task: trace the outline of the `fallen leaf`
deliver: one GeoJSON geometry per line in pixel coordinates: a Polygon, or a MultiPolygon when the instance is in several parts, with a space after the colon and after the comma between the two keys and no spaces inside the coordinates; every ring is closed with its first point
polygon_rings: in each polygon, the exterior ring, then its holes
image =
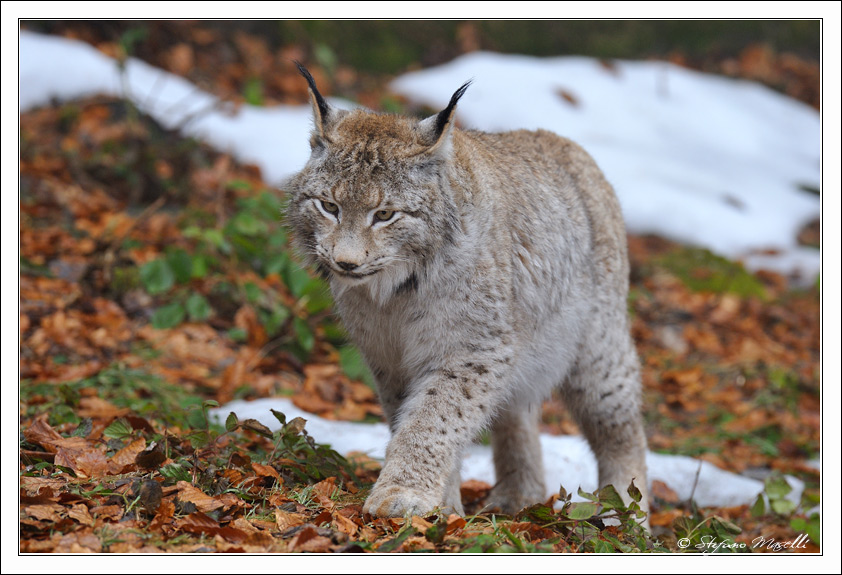
{"type": "Polygon", "coordinates": [[[462,517],[458,515],[454,514],[450,514],[447,520],[447,524],[446,533],[451,534],[457,530],[463,528],[467,524],[466,520],[462,517]]]}
{"type": "Polygon", "coordinates": [[[77,413],[80,417],[110,419],[121,417],[131,412],[129,408],[120,408],[105,400],[98,397],[82,397],[79,402],[79,406],[77,413]]]}
{"type": "Polygon", "coordinates": [[[208,512],[225,506],[224,502],[206,494],[202,491],[189,483],[185,481],[179,481],[176,485],[178,488],[178,499],[185,502],[192,502],[200,512],[208,512]]]}
{"type": "Polygon", "coordinates": [[[653,480],[650,493],[653,497],[657,497],[665,502],[674,504],[679,502],[679,498],[675,491],[668,486],[663,482],[659,480],[653,480]]]}
{"type": "Polygon", "coordinates": [[[23,509],[24,513],[29,516],[40,520],[56,522],[60,521],[63,518],[59,515],[65,511],[64,507],[55,503],[49,504],[39,504],[27,506],[23,509]]]}
{"type": "Polygon", "coordinates": [[[282,481],[278,472],[274,467],[258,463],[251,463],[251,467],[255,473],[261,476],[268,476],[273,478],[280,483],[282,481]]]}
{"type": "Polygon", "coordinates": [[[275,509],[275,522],[278,528],[282,532],[291,527],[306,523],[306,518],[304,515],[297,513],[286,512],[279,509],[275,509]]]}
{"type": "Polygon", "coordinates": [[[149,525],[149,529],[155,531],[161,530],[163,526],[171,520],[175,511],[175,506],[173,502],[169,500],[162,500],[155,515],[149,525]]]}
{"type": "Polygon", "coordinates": [[[184,531],[195,534],[215,535],[220,530],[220,526],[218,522],[205,514],[201,512],[194,512],[187,516],[174,522],[175,529],[184,531]]]}
{"type": "Polygon", "coordinates": [[[100,506],[96,506],[90,509],[89,508],[89,513],[93,516],[100,518],[105,518],[117,521],[123,516],[123,508],[118,505],[104,505],[100,506]]]}
{"type": "Polygon", "coordinates": [[[322,553],[330,551],[332,544],[330,539],[319,534],[317,528],[308,525],[296,534],[290,543],[290,548],[296,551],[307,552],[322,553]]]}
{"type": "Polygon", "coordinates": [[[67,510],[67,516],[73,519],[84,525],[92,527],[94,526],[94,519],[90,514],[86,505],[82,504],[76,504],[67,510]]]}
{"type": "Polygon", "coordinates": [[[153,514],[157,513],[162,501],[163,495],[163,491],[160,483],[153,479],[146,479],[141,482],[139,490],[140,502],[147,512],[153,514]]]}
{"type": "Polygon", "coordinates": [[[333,515],[333,525],[337,530],[350,536],[355,535],[360,527],[350,519],[338,513],[333,515]]]}
{"type": "Polygon", "coordinates": [[[83,532],[73,532],[62,536],[58,543],[54,549],[54,553],[98,553],[102,551],[102,544],[99,538],[92,531],[88,530],[83,532]]]}
{"type": "Polygon", "coordinates": [[[144,451],[146,444],[146,440],[142,438],[138,438],[114,454],[108,462],[108,471],[112,474],[118,474],[126,472],[125,467],[134,467],[136,461],[139,454],[144,451]]]}

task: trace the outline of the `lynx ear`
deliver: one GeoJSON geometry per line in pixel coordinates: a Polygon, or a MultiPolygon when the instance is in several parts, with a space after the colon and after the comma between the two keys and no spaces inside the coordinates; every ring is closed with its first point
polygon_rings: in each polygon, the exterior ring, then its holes
{"type": "Polygon", "coordinates": [[[429,145],[427,154],[437,149],[446,141],[451,129],[456,106],[457,103],[471,84],[472,79],[465,83],[453,94],[447,107],[436,115],[429,117],[422,121],[418,125],[423,141],[429,145]]]}
{"type": "Polygon", "coordinates": [[[325,128],[332,113],[332,110],[318,90],[311,74],[300,62],[294,61],[300,73],[307,81],[309,88],[309,92],[314,116],[315,128],[311,145],[315,145],[318,140],[325,139],[325,128]]]}

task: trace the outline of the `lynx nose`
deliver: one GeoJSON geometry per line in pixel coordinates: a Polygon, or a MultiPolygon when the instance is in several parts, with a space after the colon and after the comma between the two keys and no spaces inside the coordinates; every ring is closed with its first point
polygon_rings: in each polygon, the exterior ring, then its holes
{"type": "Polygon", "coordinates": [[[360,266],[357,265],[359,264],[351,263],[353,262],[341,261],[336,261],[337,265],[341,268],[346,271],[352,271],[360,266]]]}

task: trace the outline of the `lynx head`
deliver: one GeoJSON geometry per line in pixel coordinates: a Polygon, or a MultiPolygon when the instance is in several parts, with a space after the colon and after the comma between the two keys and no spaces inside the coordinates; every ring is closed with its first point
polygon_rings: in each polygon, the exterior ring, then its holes
{"type": "Polygon", "coordinates": [[[290,196],[287,218],[296,247],[329,278],[335,294],[364,285],[370,292],[372,298],[383,303],[403,287],[418,286],[418,278],[423,276],[425,264],[443,246],[452,241],[459,228],[459,215],[449,187],[447,169],[452,160],[451,132],[455,106],[471,82],[466,83],[455,92],[446,108],[437,114],[420,121],[362,110],[341,110],[331,107],[319,92],[312,77],[299,63],[299,69],[308,82],[314,117],[314,128],[310,137],[311,155],[303,170],[291,179],[287,186],[290,196]]]}

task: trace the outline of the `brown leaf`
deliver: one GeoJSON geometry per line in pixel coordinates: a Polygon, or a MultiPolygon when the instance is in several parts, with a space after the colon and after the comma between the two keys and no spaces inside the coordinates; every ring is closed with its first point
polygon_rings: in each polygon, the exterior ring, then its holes
{"type": "Polygon", "coordinates": [[[159,442],[154,442],[135,456],[135,463],[142,468],[147,469],[155,469],[161,465],[166,460],[166,456],[164,452],[164,444],[159,442]]]}
{"type": "Polygon", "coordinates": [[[268,337],[265,330],[258,317],[256,312],[252,306],[248,305],[244,305],[236,313],[234,319],[234,325],[247,333],[249,346],[255,348],[259,348],[266,344],[268,337]]]}
{"type": "Polygon", "coordinates": [[[135,431],[136,430],[142,431],[148,433],[155,433],[154,429],[147,419],[130,413],[127,413],[124,417],[132,427],[135,431]]]}
{"type": "Polygon", "coordinates": [[[255,419],[247,419],[241,422],[242,428],[250,430],[255,432],[264,437],[271,438],[273,435],[272,431],[262,423],[255,419]]]}
{"type": "Polygon", "coordinates": [[[650,512],[649,519],[651,526],[670,526],[678,518],[684,516],[685,512],[681,509],[669,509],[667,510],[650,512]]]}
{"type": "Polygon", "coordinates": [[[201,512],[195,512],[174,522],[174,528],[195,534],[204,534],[212,536],[219,532],[220,526],[218,522],[205,514],[201,512]]]}
{"type": "Polygon", "coordinates": [[[221,536],[226,540],[232,543],[243,543],[249,540],[250,534],[243,530],[230,526],[221,527],[216,533],[221,536]]]}
{"type": "Polygon", "coordinates": [[[660,499],[668,503],[679,503],[679,498],[675,491],[673,490],[663,482],[659,480],[653,480],[651,491],[651,495],[660,499]]]}
{"type": "Polygon", "coordinates": [[[358,531],[359,527],[354,521],[338,513],[333,515],[333,524],[335,529],[352,537],[358,531]]]}
{"type": "Polygon", "coordinates": [[[185,76],[193,69],[195,62],[195,58],[193,49],[191,45],[183,42],[172,47],[168,52],[165,57],[171,71],[179,75],[185,76]]]}
{"type": "Polygon", "coordinates": [[[453,513],[448,516],[447,524],[446,533],[450,534],[459,529],[463,527],[467,524],[466,520],[462,517],[453,513]]]}
{"type": "Polygon", "coordinates": [[[163,491],[160,483],[153,479],[147,479],[142,481],[139,491],[140,501],[143,506],[149,513],[153,514],[157,513],[162,501],[163,491]]]}
{"type": "Polygon", "coordinates": [[[48,488],[54,492],[58,492],[68,484],[66,479],[47,477],[38,477],[22,476],[20,479],[20,486],[27,494],[31,496],[39,494],[43,488],[48,488]]]}
{"type": "Polygon", "coordinates": [[[102,544],[100,539],[90,530],[68,533],[62,537],[54,549],[55,553],[98,553],[102,551],[102,544]]]}
{"type": "MultiPolygon", "coordinates": [[[[251,458],[247,454],[243,454],[236,452],[232,454],[230,461],[234,466],[244,467],[251,464],[251,458]]],[[[228,469],[224,471],[235,471],[228,469]]]]}
{"type": "Polygon", "coordinates": [[[333,516],[330,510],[325,509],[314,518],[311,519],[311,523],[318,525],[322,525],[331,521],[333,516]]]}
{"type": "Polygon", "coordinates": [[[108,467],[109,473],[114,474],[123,473],[125,467],[134,465],[139,454],[144,451],[147,442],[142,438],[137,438],[128,445],[121,449],[112,456],[108,463],[108,467]]]}
{"type": "Polygon", "coordinates": [[[92,515],[98,516],[99,519],[105,518],[117,521],[123,516],[123,508],[118,505],[104,505],[91,508],[89,511],[92,515]]]}
{"type": "Polygon", "coordinates": [[[257,475],[273,477],[275,479],[279,481],[280,479],[280,475],[274,467],[257,463],[250,463],[253,470],[257,475]]]}
{"type": "Polygon", "coordinates": [[[158,508],[157,513],[150,523],[148,529],[158,531],[159,530],[172,519],[175,511],[175,506],[173,502],[169,500],[162,500],[158,508]]]}
{"type": "Polygon", "coordinates": [[[56,453],[57,449],[56,446],[63,438],[60,434],[53,429],[46,421],[46,414],[35,419],[31,425],[24,431],[24,437],[30,443],[40,445],[52,453],[56,453]]]}
{"type": "Polygon", "coordinates": [[[287,423],[287,430],[292,431],[297,434],[300,434],[305,428],[306,422],[307,420],[300,417],[297,417],[287,423]]]}
{"type": "Polygon", "coordinates": [[[472,479],[461,482],[460,490],[461,496],[464,501],[478,501],[487,497],[492,487],[490,484],[482,481],[472,479]]]}
{"type": "Polygon", "coordinates": [[[306,523],[306,518],[303,514],[286,512],[279,509],[275,509],[275,521],[278,528],[282,532],[291,527],[292,527],[306,523]]]}
{"type": "Polygon", "coordinates": [[[300,409],[308,412],[320,415],[325,418],[329,418],[333,416],[333,412],[336,407],[335,403],[323,399],[317,395],[312,393],[299,393],[292,397],[293,404],[300,409]]]}
{"type": "Polygon", "coordinates": [[[31,504],[47,504],[55,502],[55,493],[51,487],[48,486],[44,486],[39,488],[35,495],[26,495],[26,490],[21,489],[20,503],[31,504]]]}
{"type": "Polygon", "coordinates": [[[59,513],[64,512],[65,508],[57,503],[52,503],[48,504],[42,504],[32,505],[24,507],[24,513],[29,516],[40,520],[56,522],[60,521],[62,519],[59,513]]]}
{"type": "Polygon", "coordinates": [[[125,408],[119,408],[107,401],[98,397],[84,397],[80,399],[77,414],[81,417],[109,419],[120,417],[129,413],[131,409],[125,408]]]}
{"type": "MultiPolygon", "coordinates": [[[[90,449],[76,455],[74,459],[68,458],[68,465],[80,476],[95,478],[96,477],[103,477],[109,473],[109,468],[108,461],[104,453],[94,449],[90,449]]],[[[60,449],[56,456],[56,463],[58,464],[59,458],[65,451],[60,449]]]]}
{"type": "MultiPolygon", "coordinates": [[[[331,498],[337,490],[335,483],[337,478],[333,477],[329,477],[314,485],[312,490],[313,494],[322,499],[326,500],[335,505],[331,498]]],[[[318,501],[322,504],[321,500],[318,501]]]]}
{"type": "Polygon", "coordinates": [[[290,548],[296,551],[304,551],[309,552],[322,553],[330,551],[332,544],[330,539],[319,534],[318,530],[312,526],[307,526],[298,532],[294,537],[290,543],[290,548]]]}
{"type": "Polygon", "coordinates": [[[82,504],[75,504],[67,512],[68,516],[73,519],[84,525],[92,527],[94,526],[94,519],[90,514],[86,505],[82,504]]]}
{"type": "Polygon", "coordinates": [[[433,524],[418,516],[411,516],[411,525],[416,529],[422,534],[425,534],[427,530],[433,525],[433,524]]]}
{"type": "Polygon", "coordinates": [[[206,494],[186,481],[180,481],[176,484],[179,490],[178,497],[179,500],[193,503],[200,512],[209,512],[224,506],[224,502],[217,499],[206,494]]]}

